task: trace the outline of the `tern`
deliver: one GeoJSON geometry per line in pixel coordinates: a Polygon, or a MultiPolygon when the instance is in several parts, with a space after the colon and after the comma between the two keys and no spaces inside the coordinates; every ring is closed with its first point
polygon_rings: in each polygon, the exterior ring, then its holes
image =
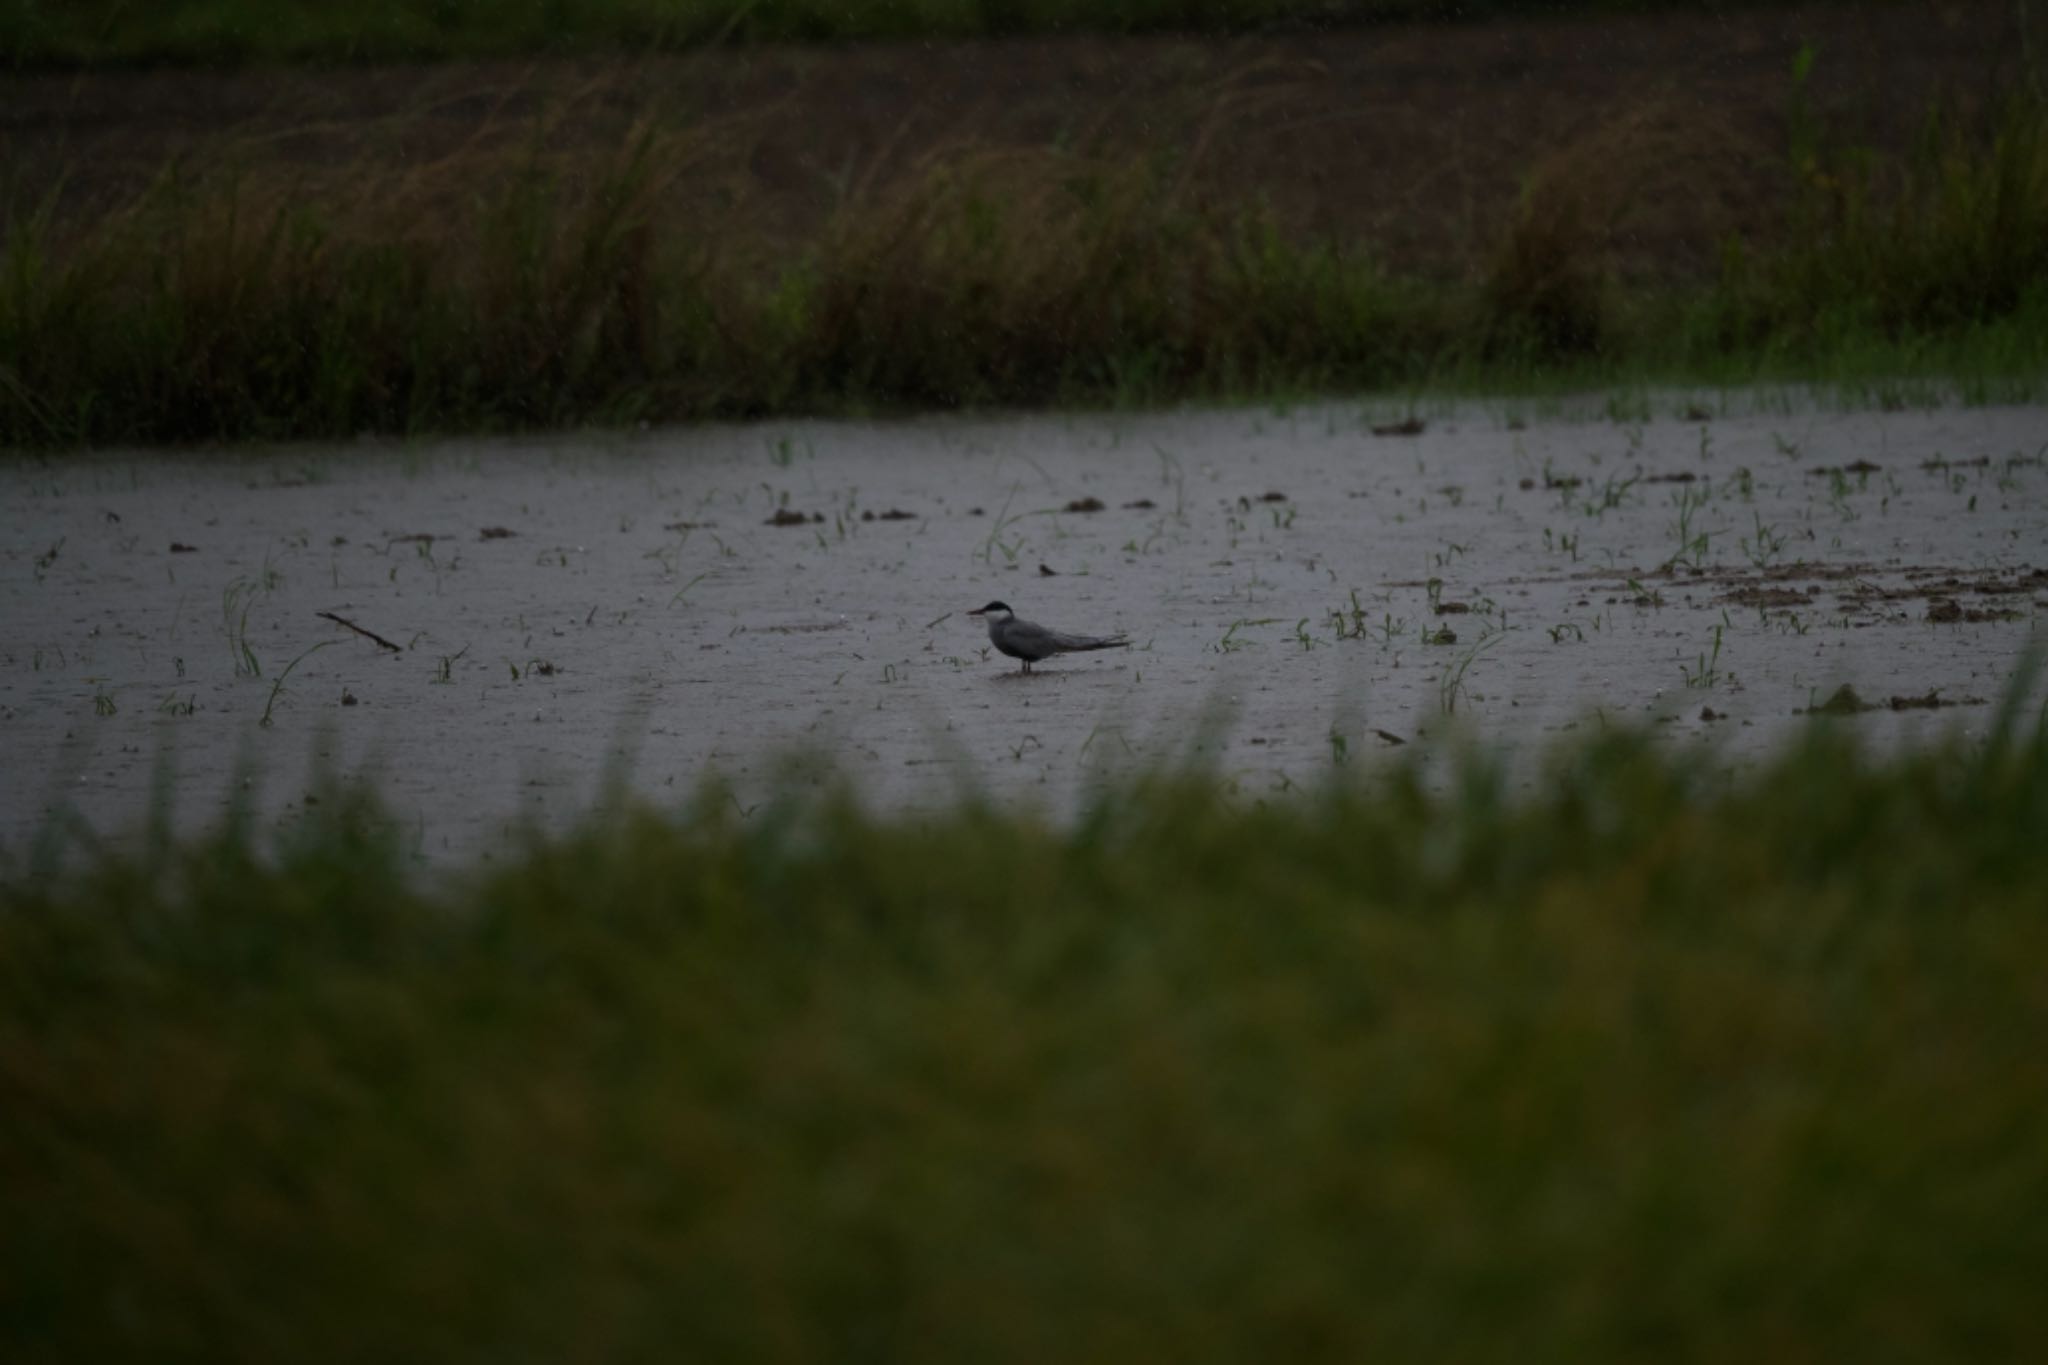
{"type": "Polygon", "coordinates": [[[1029,675],[1032,664],[1062,653],[1094,650],[1125,646],[1128,642],[1124,635],[1104,637],[1078,635],[1054,630],[1016,617],[1012,609],[1002,601],[993,601],[966,614],[985,618],[991,642],[1000,653],[1022,661],[1022,672],[1029,675]]]}

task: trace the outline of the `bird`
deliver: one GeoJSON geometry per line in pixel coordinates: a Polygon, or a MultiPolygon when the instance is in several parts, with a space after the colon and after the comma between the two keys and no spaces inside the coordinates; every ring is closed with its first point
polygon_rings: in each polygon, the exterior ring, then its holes
{"type": "Polygon", "coordinates": [[[1124,646],[1129,643],[1124,635],[1102,637],[1070,634],[1019,619],[1008,605],[1000,601],[993,601],[966,614],[985,618],[991,642],[1000,653],[1022,661],[1021,673],[1030,674],[1032,664],[1062,653],[1095,650],[1124,646]]]}

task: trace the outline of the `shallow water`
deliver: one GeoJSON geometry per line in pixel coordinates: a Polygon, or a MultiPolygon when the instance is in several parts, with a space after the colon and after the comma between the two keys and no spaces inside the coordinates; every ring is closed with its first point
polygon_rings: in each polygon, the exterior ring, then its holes
{"type": "Polygon", "coordinates": [[[1979,733],[2048,604],[2048,410],[2022,407],[1843,413],[1804,409],[1687,415],[1677,400],[1640,421],[1561,417],[1521,421],[1496,405],[1445,407],[1417,434],[1379,434],[1357,405],[1153,415],[768,424],[607,437],[11,463],[0,469],[0,845],[17,852],[61,809],[112,835],[139,828],[163,771],[180,829],[210,825],[238,794],[271,821],[301,813],[317,766],[373,771],[426,859],[487,855],[524,822],[556,823],[587,811],[608,771],[656,798],[682,797],[714,769],[755,801],[793,747],[828,754],[879,800],[915,807],[951,799],[967,784],[1064,811],[1106,772],[1172,757],[1209,735],[1220,772],[1251,796],[1298,787],[1456,724],[1529,750],[1559,732],[1619,717],[1714,743],[1740,764],[1782,739],[1845,682],[1875,708],[1848,720],[1882,744],[1953,727],[1979,733]],[[1129,633],[1129,650],[1071,656],[1023,678],[964,613],[993,597],[1064,630],[1129,633]],[[392,650],[319,614],[338,616],[398,647],[392,650]]]}

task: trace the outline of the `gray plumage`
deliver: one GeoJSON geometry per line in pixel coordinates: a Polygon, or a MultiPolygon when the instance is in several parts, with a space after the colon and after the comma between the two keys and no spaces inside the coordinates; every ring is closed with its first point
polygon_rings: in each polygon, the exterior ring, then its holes
{"type": "Polygon", "coordinates": [[[991,643],[1002,654],[1022,661],[1022,672],[1030,673],[1032,664],[1062,653],[1096,650],[1124,646],[1129,642],[1121,635],[1100,637],[1068,633],[1019,619],[1006,604],[996,601],[966,614],[985,618],[991,643]]]}

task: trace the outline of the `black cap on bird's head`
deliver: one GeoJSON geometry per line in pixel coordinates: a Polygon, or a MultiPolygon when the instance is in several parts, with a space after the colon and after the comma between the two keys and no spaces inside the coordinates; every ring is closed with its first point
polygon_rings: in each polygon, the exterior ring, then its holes
{"type": "Polygon", "coordinates": [[[980,616],[992,613],[998,612],[1008,615],[1014,615],[1014,611],[1006,604],[1000,601],[991,601],[983,607],[967,612],[971,616],[980,616]]]}

